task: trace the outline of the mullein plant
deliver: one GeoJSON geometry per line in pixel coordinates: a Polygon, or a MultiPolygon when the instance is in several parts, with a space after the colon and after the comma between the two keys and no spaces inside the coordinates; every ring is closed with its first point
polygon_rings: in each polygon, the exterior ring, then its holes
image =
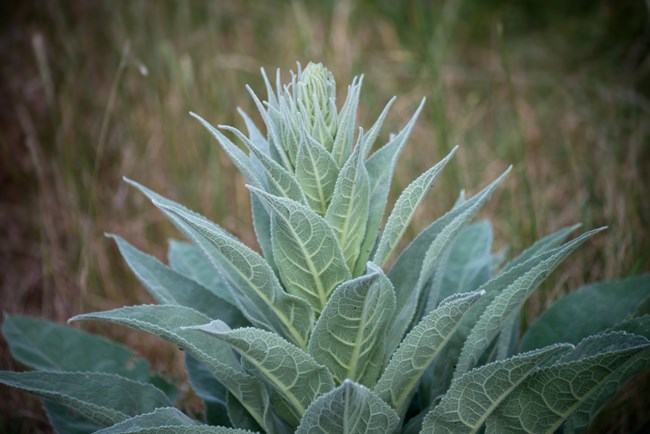
{"type": "Polygon", "coordinates": [[[471,198],[460,197],[452,209],[427,227],[399,253],[405,231],[424,197],[457,148],[403,189],[384,223],[391,180],[399,157],[423,107],[424,100],[406,126],[373,153],[373,148],[393,98],[367,132],[356,126],[362,78],[353,79],[340,110],[336,102],[336,83],[329,69],[312,62],[283,85],[278,71],[275,85],[264,75],[267,97],[264,102],[248,87],[265,125],[266,135],[241,111],[248,134],[227,126],[216,128],[192,113],[213,135],[247,181],[260,254],[202,216],[129,179],[125,180],[151,200],[190,242],[170,242],[168,266],[112,234],[125,261],[159,304],[134,306],[76,316],[70,321],[107,321],[159,336],[183,350],[190,384],[204,402],[206,411],[195,420],[174,407],[175,387],[149,371],[148,364],[120,345],[72,328],[29,317],[5,315],[3,331],[14,357],[33,371],[0,373],[0,382],[42,397],[49,419],[58,433],[408,433],[575,433],[584,431],[605,403],[636,374],[647,367],[650,357],[650,275],[584,287],[554,305],[520,337],[520,310],[531,293],[570,253],[602,229],[591,230],[567,241],[577,226],[564,228],[540,240],[504,265],[502,254],[492,254],[492,230],[488,221],[471,222],[510,169],[471,198]]]}

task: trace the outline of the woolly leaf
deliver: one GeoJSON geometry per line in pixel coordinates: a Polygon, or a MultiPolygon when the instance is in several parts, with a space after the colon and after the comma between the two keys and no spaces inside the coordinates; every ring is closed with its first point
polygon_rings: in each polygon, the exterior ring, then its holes
{"type": "Polygon", "coordinates": [[[198,426],[197,423],[177,409],[172,407],[166,408],[158,408],[152,412],[138,415],[111,426],[98,431],[94,434],[117,434],[138,432],[138,431],[149,428],[165,427],[198,426]]]}
{"type": "Polygon", "coordinates": [[[295,176],[303,191],[310,208],[314,210],[321,215],[324,215],[326,211],[334,190],[339,171],[336,161],[322,145],[307,136],[300,145],[296,159],[295,176]]]}

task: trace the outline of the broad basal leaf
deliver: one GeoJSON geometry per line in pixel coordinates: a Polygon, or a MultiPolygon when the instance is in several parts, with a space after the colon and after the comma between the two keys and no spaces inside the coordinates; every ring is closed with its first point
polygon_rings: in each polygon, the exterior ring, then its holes
{"type": "Polygon", "coordinates": [[[386,224],[376,251],[373,257],[373,262],[379,266],[383,267],[397,246],[405,232],[413,217],[417,208],[439,174],[453,156],[458,148],[456,145],[452,150],[445,158],[421,175],[404,190],[396,202],[386,224]]]}
{"type": "Polygon", "coordinates": [[[393,354],[389,363],[375,387],[374,392],[390,405],[399,415],[403,416],[412,397],[415,393],[419,380],[427,368],[439,354],[454,332],[460,320],[470,307],[483,293],[475,292],[457,296],[442,303],[439,307],[428,314],[410,331],[393,354]]]}
{"type": "Polygon", "coordinates": [[[272,235],[274,254],[283,284],[288,292],[308,301],[316,312],[321,312],[334,289],[342,282],[350,278],[350,274],[333,230],[324,219],[308,208],[288,199],[275,197],[254,188],[251,189],[273,213],[272,219],[272,235]]]}
{"type": "Polygon", "coordinates": [[[328,151],[321,145],[310,138],[306,137],[299,149],[297,157],[295,174],[296,178],[304,193],[310,208],[314,210],[321,215],[324,215],[326,211],[334,190],[339,171],[337,164],[328,151]]]}
{"type": "Polygon", "coordinates": [[[69,321],[82,320],[102,320],[126,326],[158,336],[180,347],[199,361],[244,405],[251,414],[261,425],[265,425],[265,415],[268,409],[268,397],[256,378],[245,373],[229,348],[210,336],[200,332],[185,328],[209,323],[210,319],[204,315],[190,308],[172,305],[144,305],[123,308],[102,312],[86,314],[74,317],[69,321]]]}
{"type": "Polygon", "coordinates": [[[268,263],[258,254],[231,236],[217,225],[200,216],[138,184],[130,182],[148,196],[178,227],[200,247],[216,270],[229,282],[231,293],[237,302],[240,310],[247,315],[248,319],[259,326],[268,327],[286,336],[301,347],[306,348],[306,339],[313,323],[313,315],[307,303],[300,299],[285,293],[268,263]]]}
{"type": "Polygon", "coordinates": [[[211,319],[221,319],[232,327],[240,326],[240,311],[234,306],[194,281],[171,269],[153,257],[140,251],[120,237],[115,235],[110,235],[116,242],[122,255],[129,266],[140,281],[149,291],[152,296],[161,304],[175,304],[190,307],[206,315],[211,319]]]}
{"type": "Polygon", "coordinates": [[[381,434],[392,433],[398,428],[400,420],[397,414],[381,399],[365,387],[350,380],[345,380],[340,386],[328,393],[323,395],[311,404],[304,415],[296,434],[381,434]]]}
{"type": "Polygon", "coordinates": [[[650,341],[642,337],[619,332],[612,333],[591,337],[580,343],[573,352],[569,353],[553,365],[542,368],[530,376],[517,387],[492,414],[487,420],[486,434],[497,433],[501,434],[516,433],[547,434],[554,433],[569,416],[583,404],[606,388],[612,379],[618,377],[618,370],[626,364],[628,360],[643,351],[650,349],[650,341]]]}
{"type": "MultiPolygon", "coordinates": [[[[454,377],[458,377],[473,368],[478,362],[481,355],[490,345],[512,313],[518,310],[533,291],[568,255],[586,240],[605,228],[600,228],[586,233],[562,246],[537,256],[538,260],[535,266],[528,268],[509,285],[500,291],[481,315],[466,340],[459,358],[454,377]]],[[[513,270],[522,269],[526,262],[513,270]]]]}
{"type": "Polygon", "coordinates": [[[425,99],[423,99],[416,111],[404,128],[385,145],[369,157],[365,163],[369,178],[369,217],[360,251],[360,255],[353,271],[354,276],[362,274],[364,270],[376,243],[386,206],[391,182],[397,161],[402,150],[412,131],[416,121],[424,105],[425,99]]]}
{"type": "Polygon", "coordinates": [[[604,282],[582,287],[556,302],[547,310],[529,327],[522,341],[521,350],[526,351],[556,342],[569,342],[575,344],[587,336],[599,333],[611,327],[624,320],[644,298],[650,296],[650,273],[618,281],[604,282]]]}
{"type": "Polygon", "coordinates": [[[127,348],[105,338],[87,333],[83,331],[41,319],[25,316],[5,314],[2,329],[2,333],[8,343],[12,356],[21,363],[33,369],[53,371],[102,372],[111,373],[142,382],[148,382],[150,378],[148,362],[139,358],[127,348]]]}
{"type": "Polygon", "coordinates": [[[336,183],[332,199],[324,219],[329,223],[336,235],[349,270],[353,270],[360,251],[361,244],[365,233],[369,207],[369,184],[368,175],[363,160],[361,143],[359,143],[342,168],[336,183]]]}
{"type": "Polygon", "coordinates": [[[503,400],[543,362],[550,357],[572,349],[572,345],[555,345],[549,347],[488,364],[475,369],[465,374],[453,382],[439,404],[425,417],[421,433],[452,434],[467,434],[479,432],[487,418],[503,400]]]}
{"type": "Polygon", "coordinates": [[[312,333],[309,344],[309,352],[316,360],[329,368],[338,383],[347,378],[366,385],[373,385],[383,364],[385,333],[395,306],[395,299],[392,284],[378,267],[370,263],[368,274],[346,282],[339,286],[334,292],[316,324],[312,333]]]}
{"type": "Polygon", "coordinates": [[[228,417],[226,405],[228,390],[223,384],[221,384],[208,368],[203,365],[188,353],[185,353],[185,370],[187,374],[189,384],[197,395],[203,400],[204,406],[205,421],[211,425],[231,426],[228,417]]]}
{"type": "Polygon", "coordinates": [[[164,393],[152,385],[138,382],[113,374],[94,372],[44,372],[40,371],[20,372],[0,371],[0,383],[59,403],[97,423],[107,426],[117,423],[136,415],[150,412],[159,407],[168,407],[172,405],[164,393]]]}
{"type": "Polygon", "coordinates": [[[245,328],[230,330],[224,327],[224,323],[217,320],[207,325],[195,327],[196,330],[200,330],[228,344],[248,362],[247,367],[252,373],[271,387],[285,401],[286,407],[291,413],[284,415],[289,423],[296,425],[304,413],[308,405],[319,396],[333,388],[334,384],[331,374],[325,367],[319,364],[308,354],[286,341],[276,334],[253,328],[245,328]]]}
{"type": "Polygon", "coordinates": [[[422,232],[402,253],[398,258],[388,274],[395,287],[397,302],[397,307],[393,320],[393,326],[389,335],[387,349],[389,354],[396,348],[414,317],[422,289],[430,279],[441,258],[444,251],[451,243],[455,237],[474,216],[509,172],[510,168],[478,194],[452,210],[439,219],[422,232]]]}

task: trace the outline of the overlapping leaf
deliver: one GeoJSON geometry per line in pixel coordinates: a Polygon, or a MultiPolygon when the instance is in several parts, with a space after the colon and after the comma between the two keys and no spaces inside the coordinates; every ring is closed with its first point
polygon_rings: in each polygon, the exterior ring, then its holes
{"type": "Polygon", "coordinates": [[[324,215],[326,211],[334,190],[339,171],[337,163],[325,147],[311,138],[307,136],[302,142],[298,150],[298,154],[296,158],[295,176],[303,191],[310,208],[314,210],[321,215],[324,215]]]}
{"type": "Polygon", "coordinates": [[[99,430],[94,434],[114,434],[131,433],[150,428],[167,427],[198,426],[196,422],[177,409],[172,407],[158,408],[151,412],[138,415],[106,428],[99,430]]]}
{"type": "Polygon", "coordinates": [[[382,366],[385,333],[395,306],[395,297],[391,282],[386,277],[374,264],[370,264],[368,274],[344,283],[335,290],[314,328],[309,344],[309,352],[317,361],[328,367],[337,381],[341,382],[347,378],[365,385],[373,385],[382,366]]]}

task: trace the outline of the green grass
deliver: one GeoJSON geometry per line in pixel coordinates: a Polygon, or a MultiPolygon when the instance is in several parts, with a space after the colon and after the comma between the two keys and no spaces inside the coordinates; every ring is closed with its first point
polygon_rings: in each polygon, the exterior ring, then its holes
{"type": "MultiPolygon", "coordinates": [[[[608,224],[609,230],[572,256],[529,303],[526,318],[531,321],[556,298],[583,283],[650,270],[650,243],[646,230],[650,222],[648,171],[650,158],[648,54],[643,47],[643,27],[649,20],[643,2],[546,2],[452,2],[433,7],[428,1],[258,2],[154,2],[136,1],[53,1],[3,5],[0,50],[2,69],[0,124],[1,222],[8,231],[0,251],[3,275],[0,303],[5,311],[31,313],[62,321],[76,313],[150,301],[102,233],[117,232],[139,247],[163,258],[168,237],[179,237],[161,215],[121,181],[123,174],[181,201],[214,220],[253,246],[247,194],[241,177],[202,127],[188,116],[190,109],[214,123],[243,126],[234,109],[256,112],[243,86],[247,84],[263,93],[259,67],[292,69],[296,62],[321,61],[331,68],[340,83],[349,82],[354,74],[365,73],[361,120],[368,127],[391,96],[399,95],[382,138],[405,122],[423,95],[429,99],[395,179],[396,192],[458,144],[462,147],[416,217],[411,235],[449,208],[462,188],[475,193],[511,162],[516,169],[482,214],[495,224],[497,243],[514,254],[541,236],[565,225],[581,221],[587,229],[608,224]]],[[[149,357],[155,366],[180,374],[178,355],[170,348],[120,329],[101,330],[128,343],[149,357]]],[[[32,432],[45,426],[19,420],[32,417],[35,405],[24,407],[24,397],[8,392],[1,413],[16,415],[6,421],[6,431],[32,432]]],[[[12,366],[6,351],[2,351],[2,368],[12,366]]]]}

